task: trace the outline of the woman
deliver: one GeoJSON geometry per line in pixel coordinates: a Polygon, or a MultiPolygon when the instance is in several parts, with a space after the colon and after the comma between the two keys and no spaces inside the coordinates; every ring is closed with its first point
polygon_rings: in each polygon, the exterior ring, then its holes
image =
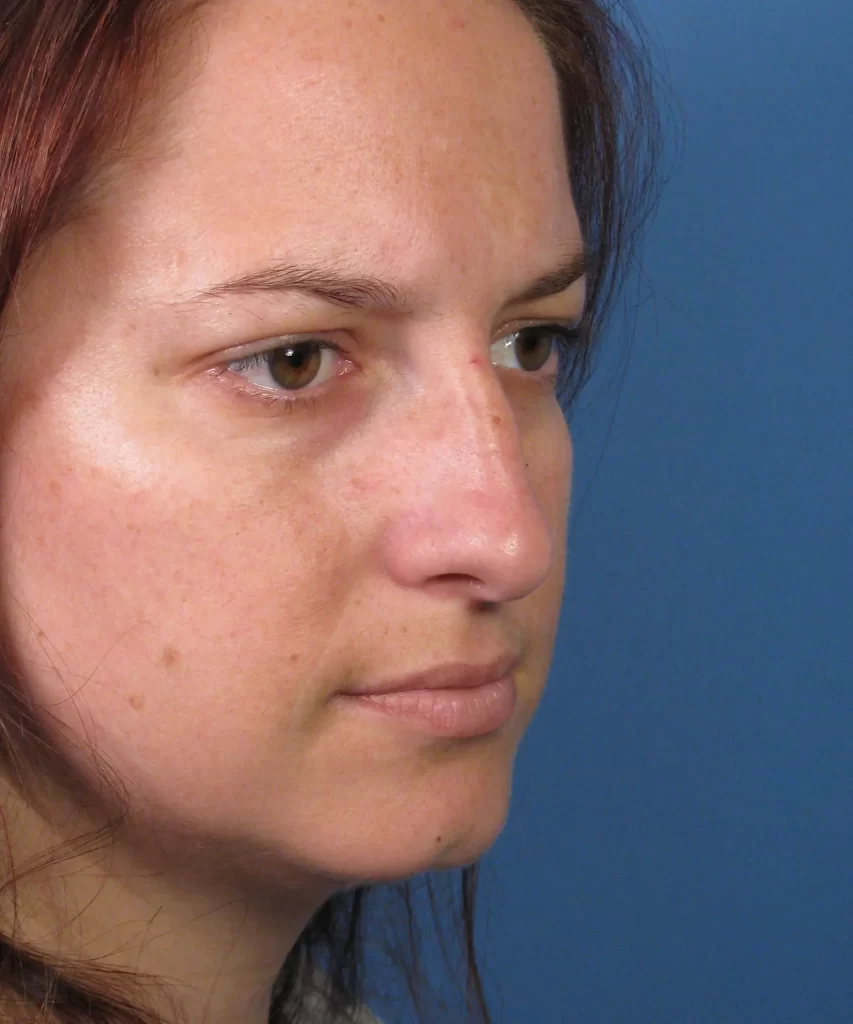
{"type": "Polygon", "coordinates": [[[499,833],[507,812],[513,756],[545,685],[562,593],[572,453],[564,412],[586,369],[589,346],[640,220],[649,134],[646,69],[626,38],[594,0],[205,0],[6,0],[0,32],[2,335],[3,798],[10,881],[2,897],[4,1019],[195,1022],[302,1021],[353,1013],[361,994],[359,912],[372,885],[462,866],[471,1019],[488,1019],[472,948],[474,864],[499,833]]]}

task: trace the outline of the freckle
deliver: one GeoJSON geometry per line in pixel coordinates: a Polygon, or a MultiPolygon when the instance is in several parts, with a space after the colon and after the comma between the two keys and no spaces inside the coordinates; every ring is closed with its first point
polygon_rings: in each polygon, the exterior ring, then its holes
{"type": "Polygon", "coordinates": [[[493,416],[492,421],[493,425],[497,427],[501,425],[502,421],[501,417],[496,415],[497,416],[493,416]]]}
{"type": "Polygon", "coordinates": [[[161,658],[162,663],[166,668],[173,667],[179,659],[179,653],[176,648],[168,644],[164,649],[161,658]]]}
{"type": "Polygon", "coordinates": [[[138,711],[142,711],[144,706],[144,699],[142,695],[132,695],[129,700],[130,705],[134,710],[138,711]]]}
{"type": "Polygon", "coordinates": [[[436,843],[439,844],[441,843],[442,839],[441,835],[440,837],[439,835],[436,840],[436,843]]]}
{"type": "Polygon", "coordinates": [[[300,659],[300,655],[297,653],[292,653],[289,659],[292,664],[297,663],[300,659]]]}
{"type": "Polygon", "coordinates": [[[345,24],[346,28],[351,29],[353,26],[353,19],[349,17],[345,19],[345,24]]]}
{"type": "Polygon", "coordinates": [[[385,15],[380,13],[377,17],[378,22],[383,23],[387,20],[385,15]]]}

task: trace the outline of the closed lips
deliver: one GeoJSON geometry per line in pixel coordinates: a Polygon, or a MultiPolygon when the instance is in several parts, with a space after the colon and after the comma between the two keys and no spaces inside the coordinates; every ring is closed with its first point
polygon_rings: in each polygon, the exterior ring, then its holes
{"type": "Polygon", "coordinates": [[[487,664],[448,663],[392,680],[388,680],[346,691],[343,695],[354,696],[379,695],[389,693],[417,690],[472,689],[500,680],[515,670],[520,662],[520,656],[507,654],[495,659],[487,664]]]}

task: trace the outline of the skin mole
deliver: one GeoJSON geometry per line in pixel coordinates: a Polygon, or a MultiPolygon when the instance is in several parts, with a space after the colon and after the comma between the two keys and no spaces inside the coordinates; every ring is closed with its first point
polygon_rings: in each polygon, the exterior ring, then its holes
{"type": "Polygon", "coordinates": [[[161,657],[162,664],[168,668],[174,667],[177,663],[179,659],[179,651],[172,645],[166,645],[163,650],[161,657]]]}

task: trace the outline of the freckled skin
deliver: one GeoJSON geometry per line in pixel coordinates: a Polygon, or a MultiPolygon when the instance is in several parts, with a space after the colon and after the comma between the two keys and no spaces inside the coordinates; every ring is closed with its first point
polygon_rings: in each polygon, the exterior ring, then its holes
{"type": "MultiPolygon", "coordinates": [[[[566,423],[550,388],[520,368],[494,365],[491,341],[518,319],[573,319],[583,306],[583,285],[509,313],[504,303],[581,239],[568,181],[553,74],[536,35],[509,1],[399,4],[398,0],[239,0],[202,9],[203,34],[186,40],[186,78],[146,156],[122,167],[103,207],[56,238],[19,289],[0,372],[19,401],[7,420],[0,510],[5,630],[76,780],[96,795],[98,774],[87,739],[128,785],[134,815],[115,857],[132,879],[91,927],[94,935],[118,908],[142,921],[160,904],[163,937],[183,910],[198,917],[238,896],[254,939],[244,964],[255,981],[280,967],[283,921],[293,919],[291,940],[321,901],[339,887],[472,862],[492,844],[507,816],[514,754],[546,684],[562,594],[572,455],[566,423]],[[345,714],[334,694],[356,682],[396,677],[449,661],[481,663],[509,650],[522,652],[517,715],[499,732],[459,743],[417,735],[380,716],[345,714]],[[292,297],[243,297],[188,308],[184,299],[201,288],[274,260],[335,262],[390,281],[415,297],[413,314],[392,321],[292,297]],[[310,411],[258,402],[206,371],[237,358],[235,348],[290,334],[318,333],[342,342],[351,372],[325,380],[310,411]],[[46,667],[37,629],[58,654],[46,667]]],[[[217,957],[230,939],[234,915],[211,918],[171,950],[166,939],[140,959],[132,941],[125,956],[143,970],[216,972],[217,957]]],[[[245,1013],[236,981],[221,1019],[262,1020],[262,1012],[245,1013]]]]}

